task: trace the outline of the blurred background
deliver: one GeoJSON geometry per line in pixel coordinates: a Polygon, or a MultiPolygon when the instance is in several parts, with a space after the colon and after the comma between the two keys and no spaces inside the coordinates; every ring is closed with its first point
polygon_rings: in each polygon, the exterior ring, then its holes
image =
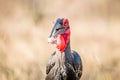
{"type": "Polygon", "coordinates": [[[78,51],[81,56],[83,64],[83,74],[81,80],[120,80],[120,0],[0,0],[0,80],[44,80],[46,75],[45,73],[46,65],[50,55],[55,51],[54,47],[49,44],[48,45],[47,39],[55,22],[57,18],[68,18],[70,22],[71,30],[71,45],[72,49],[78,51]]]}

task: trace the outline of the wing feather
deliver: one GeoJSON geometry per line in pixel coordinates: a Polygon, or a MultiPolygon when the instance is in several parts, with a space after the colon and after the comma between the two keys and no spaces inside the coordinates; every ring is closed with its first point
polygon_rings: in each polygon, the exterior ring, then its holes
{"type": "Polygon", "coordinates": [[[73,51],[72,50],[72,54],[74,59],[73,58],[74,62],[73,60],[73,66],[75,70],[76,74],[76,77],[80,78],[82,74],[82,62],[81,58],[77,52],[73,51]]]}
{"type": "Polygon", "coordinates": [[[47,75],[54,66],[55,64],[54,56],[55,57],[56,52],[54,52],[51,56],[46,66],[46,73],[47,75]]]}

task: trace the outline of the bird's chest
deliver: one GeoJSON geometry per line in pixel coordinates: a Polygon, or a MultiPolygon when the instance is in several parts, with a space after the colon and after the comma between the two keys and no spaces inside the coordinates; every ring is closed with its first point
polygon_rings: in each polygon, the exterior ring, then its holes
{"type": "Polygon", "coordinates": [[[65,59],[64,55],[60,55],[58,59],[56,60],[55,69],[54,68],[56,75],[57,73],[57,75],[62,77],[63,75],[64,79],[66,77],[67,67],[65,64],[67,63],[65,63],[65,59]]]}
{"type": "Polygon", "coordinates": [[[74,72],[73,67],[72,65],[68,63],[64,64],[60,63],[61,64],[57,64],[53,67],[52,71],[53,71],[52,77],[53,75],[53,80],[71,80],[72,79],[73,80],[73,77],[72,76],[76,77],[75,76],[74,72]]]}
{"type": "Polygon", "coordinates": [[[55,65],[54,66],[50,71],[49,75],[51,75],[52,80],[67,80],[62,78],[66,78],[66,68],[64,56],[62,53],[62,55],[58,54],[56,54],[55,59],[55,65]]]}
{"type": "Polygon", "coordinates": [[[70,76],[68,75],[72,76],[70,74],[74,72],[72,66],[73,65],[68,62],[70,61],[65,59],[67,58],[62,54],[63,55],[59,55],[59,58],[58,56],[55,64],[55,65],[52,69],[51,71],[53,71],[52,74],[53,72],[54,80],[69,80],[67,78],[70,76]]]}

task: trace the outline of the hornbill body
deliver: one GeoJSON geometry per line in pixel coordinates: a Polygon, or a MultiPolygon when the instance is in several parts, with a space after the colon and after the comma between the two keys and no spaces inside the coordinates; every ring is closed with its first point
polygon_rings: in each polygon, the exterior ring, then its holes
{"type": "Polygon", "coordinates": [[[51,56],[46,67],[46,71],[47,77],[46,75],[46,80],[79,80],[81,78],[82,72],[82,62],[80,57],[78,53],[72,50],[71,51],[70,44],[70,28],[68,19],[61,18],[63,19],[58,18],[54,26],[48,39],[48,42],[52,44],[57,48],[56,50],[51,56]]]}

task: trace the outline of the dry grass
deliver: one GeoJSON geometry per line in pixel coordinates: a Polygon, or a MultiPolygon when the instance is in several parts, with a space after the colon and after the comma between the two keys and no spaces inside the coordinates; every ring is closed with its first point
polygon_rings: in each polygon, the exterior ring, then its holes
{"type": "Polygon", "coordinates": [[[120,78],[119,73],[120,75],[120,36],[119,38],[120,32],[120,21],[119,16],[120,18],[119,11],[119,1],[116,0],[113,2],[109,0],[96,0],[98,1],[92,0],[93,1],[85,0],[78,1],[80,0],[71,1],[73,0],[60,1],[52,0],[52,4],[50,0],[15,0],[17,1],[12,0],[6,1],[8,0],[0,0],[0,55],[0,80],[44,80],[45,76],[45,72],[46,64],[50,55],[55,49],[47,43],[47,38],[53,25],[52,21],[53,22],[59,17],[67,17],[70,19],[71,31],[71,45],[72,49],[73,49],[80,53],[83,63],[83,75],[81,79],[82,80],[119,80],[120,78]],[[111,7],[112,2],[115,6],[111,8],[111,7]]]}

